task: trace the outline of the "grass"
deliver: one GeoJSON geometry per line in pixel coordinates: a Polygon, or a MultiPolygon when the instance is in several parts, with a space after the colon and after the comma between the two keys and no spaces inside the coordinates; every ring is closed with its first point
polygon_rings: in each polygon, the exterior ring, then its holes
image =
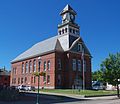
{"type": "Polygon", "coordinates": [[[44,92],[55,93],[66,94],[79,95],[91,96],[95,96],[106,95],[112,95],[118,93],[115,91],[111,91],[101,90],[95,91],[97,90],[83,90],[85,91],[81,90],[80,91],[78,90],[63,89],[51,89],[53,90],[47,89],[43,89],[39,91],[44,92]]]}

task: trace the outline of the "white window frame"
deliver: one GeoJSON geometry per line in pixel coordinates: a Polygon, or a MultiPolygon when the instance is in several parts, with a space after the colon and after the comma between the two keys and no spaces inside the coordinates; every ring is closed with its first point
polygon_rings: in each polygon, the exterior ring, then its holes
{"type": "Polygon", "coordinates": [[[32,70],[32,61],[29,61],[29,71],[31,74],[32,70]]]}
{"type": "Polygon", "coordinates": [[[33,71],[36,72],[36,60],[34,60],[33,63],[33,71]]]}
{"type": "Polygon", "coordinates": [[[76,59],[72,59],[72,68],[74,72],[76,69],[76,59]]]}
{"type": "Polygon", "coordinates": [[[44,62],[44,70],[45,72],[47,68],[47,64],[45,60],[44,62]]]}
{"type": "Polygon", "coordinates": [[[28,62],[26,62],[25,69],[26,73],[28,73],[28,62]]]}
{"type": "Polygon", "coordinates": [[[49,71],[50,69],[51,64],[50,66],[51,63],[50,62],[50,59],[47,63],[47,67],[49,71]]]}
{"type": "Polygon", "coordinates": [[[24,74],[24,63],[22,63],[22,74],[24,74]]]}
{"type": "Polygon", "coordinates": [[[47,84],[50,84],[50,76],[51,75],[47,75],[47,84]],[[49,80],[48,81],[48,76],[49,76],[49,80]]]}

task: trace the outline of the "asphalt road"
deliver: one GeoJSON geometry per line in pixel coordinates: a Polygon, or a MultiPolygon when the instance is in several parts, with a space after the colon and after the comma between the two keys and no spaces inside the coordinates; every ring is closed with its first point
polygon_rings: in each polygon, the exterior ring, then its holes
{"type": "MultiPolygon", "coordinates": [[[[119,99],[115,96],[100,97],[88,98],[79,98],[79,99],[68,97],[59,96],[53,95],[41,94],[39,98],[39,104],[120,104],[120,99],[119,99]]],[[[36,94],[30,94],[30,96],[28,96],[29,94],[26,96],[25,96],[21,99],[17,101],[8,102],[4,102],[0,101],[0,104],[36,104],[36,94]]]]}

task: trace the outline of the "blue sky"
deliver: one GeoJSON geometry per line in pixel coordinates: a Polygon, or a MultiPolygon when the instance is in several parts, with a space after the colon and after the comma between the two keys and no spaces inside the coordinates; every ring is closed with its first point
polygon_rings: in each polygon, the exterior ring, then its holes
{"type": "Polygon", "coordinates": [[[51,37],[57,35],[57,25],[61,22],[61,18],[59,14],[62,9],[67,5],[65,4],[70,4],[73,9],[77,12],[76,22],[80,25],[80,35],[89,49],[93,57],[92,60],[92,71],[96,70],[100,68],[100,63],[107,57],[109,53],[113,53],[120,52],[120,0],[0,0],[0,68],[4,66],[9,70],[11,69],[10,61],[36,43],[43,40],[51,37]]]}

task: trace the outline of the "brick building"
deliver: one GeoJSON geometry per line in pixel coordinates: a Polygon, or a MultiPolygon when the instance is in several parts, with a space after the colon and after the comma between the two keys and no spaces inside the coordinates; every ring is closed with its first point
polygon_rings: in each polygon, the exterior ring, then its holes
{"type": "Polygon", "coordinates": [[[8,72],[8,71],[4,69],[0,69],[0,87],[6,87],[10,86],[10,72],[8,72]]]}
{"type": "Polygon", "coordinates": [[[32,73],[37,71],[40,72],[44,71],[46,72],[46,76],[41,76],[40,79],[40,87],[49,88],[49,89],[62,88],[68,88],[77,87],[82,88],[83,84],[83,77],[86,90],[91,88],[91,55],[80,35],[80,29],[79,25],[75,22],[75,18],[77,14],[68,4],[61,12],[60,14],[62,17],[62,23],[58,25],[58,35],[45,40],[40,42],[36,44],[26,51],[17,57],[11,62],[12,66],[11,77],[11,86],[17,86],[22,84],[25,85],[29,85],[37,87],[38,80],[32,73]],[[84,74],[83,71],[83,66],[84,68],[84,74]]]}

